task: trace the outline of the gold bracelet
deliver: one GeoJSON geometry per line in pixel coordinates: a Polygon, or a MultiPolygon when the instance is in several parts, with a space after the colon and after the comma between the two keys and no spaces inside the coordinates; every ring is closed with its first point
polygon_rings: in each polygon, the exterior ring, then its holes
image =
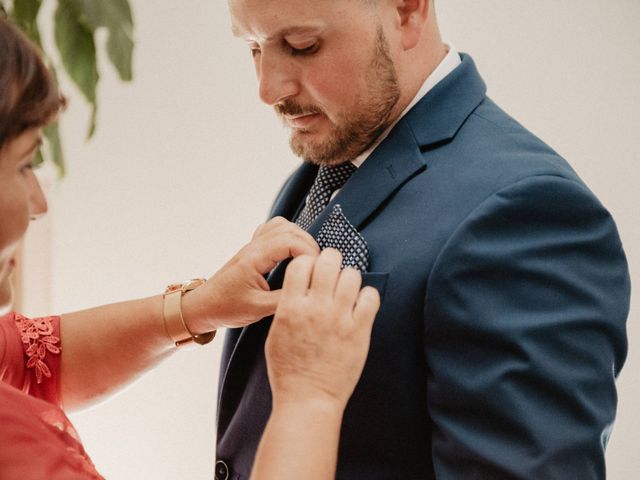
{"type": "Polygon", "coordinates": [[[169,285],[166,289],[163,296],[163,318],[166,332],[171,340],[179,347],[194,343],[204,345],[212,341],[215,336],[216,331],[209,332],[201,334],[193,334],[189,329],[182,315],[181,302],[182,296],[205,283],[206,279],[194,279],[188,282],[169,285]]]}

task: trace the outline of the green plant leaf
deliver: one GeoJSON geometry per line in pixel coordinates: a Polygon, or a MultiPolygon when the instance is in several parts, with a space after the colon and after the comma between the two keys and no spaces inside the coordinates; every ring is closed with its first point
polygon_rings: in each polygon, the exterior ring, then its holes
{"type": "MultiPolygon", "coordinates": [[[[106,28],[108,32],[106,47],[109,60],[116,69],[121,79],[129,82],[132,78],[132,61],[134,45],[133,34],[134,26],[129,0],[57,0],[57,6],[54,17],[56,45],[64,68],[72,81],[79,89],[91,107],[88,134],[88,138],[92,137],[95,131],[98,105],[96,92],[99,79],[96,54],[95,31],[100,28],[106,28]]],[[[10,18],[36,43],[42,48],[37,19],[43,0],[0,0],[0,15],[10,18]],[[11,6],[11,11],[9,15],[5,6],[11,6]]],[[[50,158],[57,167],[61,178],[64,174],[64,157],[58,124],[56,123],[44,129],[46,147],[37,152],[36,162],[41,163],[50,158]]],[[[49,60],[49,68],[57,82],[57,77],[55,69],[49,60]]]]}
{"type": "Polygon", "coordinates": [[[81,15],[81,19],[87,23],[93,30],[103,27],[108,30],[107,51],[110,60],[118,72],[121,79],[128,82],[132,79],[132,60],[134,44],[133,37],[133,21],[130,6],[127,0],[111,0],[107,1],[85,0],[70,0],[81,15]]]}
{"type": "Polygon", "coordinates": [[[11,16],[22,30],[38,45],[41,46],[41,39],[37,22],[37,17],[43,0],[14,0],[11,16]]]}
{"type": "Polygon", "coordinates": [[[59,0],[58,6],[55,13],[55,40],[65,69],[72,80],[78,87],[92,108],[91,122],[88,134],[89,139],[95,131],[95,120],[97,108],[96,93],[96,88],[99,78],[97,69],[96,52],[94,37],[94,29],[83,19],[81,14],[75,7],[75,0],[59,0]]]}
{"type": "Polygon", "coordinates": [[[91,109],[91,114],[90,118],[89,127],[87,134],[87,139],[88,139],[92,138],[96,130],[97,122],[97,111],[98,107],[97,104],[97,100],[95,100],[91,105],[92,111],[91,109]]]}
{"type": "Polygon", "coordinates": [[[107,51],[112,64],[116,67],[120,77],[123,81],[131,81],[133,77],[132,64],[133,51],[134,43],[132,38],[122,29],[111,30],[107,43],[107,51]]]}
{"type": "Polygon", "coordinates": [[[48,152],[52,161],[56,165],[60,177],[64,176],[65,172],[64,161],[64,156],[60,136],[58,123],[54,122],[44,129],[44,134],[48,148],[48,152]]]}
{"type": "MultiPolygon", "coordinates": [[[[62,142],[60,134],[58,121],[55,122],[47,126],[44,130],[45,143],[47,147],[46,152],[42,146],[36,154],[36,159],[35,164],[39,165],[45,162],[46,159],[50,159],[57,169],[59,178],[62,178],[65,174],[65,161],[62,142]]],[[[57,72],[54,66],[49,63],[48,68],[56,84],[59,85],[57,72]]]]}
{"type": "Polygon", "coordinates": [[[42,2],[42,0],[14,0],[13,3],[12,17],[22,25],[26,23],[33,23],[38,15],[42,2]]]}
{"type": "Polygon", "coordinates": [[[42,151],[42,147],[41,147],[36,150],[36,151],[34,155],[33,166],[37,168],[43,164],[44,163],[44,159],[42,151]]]}

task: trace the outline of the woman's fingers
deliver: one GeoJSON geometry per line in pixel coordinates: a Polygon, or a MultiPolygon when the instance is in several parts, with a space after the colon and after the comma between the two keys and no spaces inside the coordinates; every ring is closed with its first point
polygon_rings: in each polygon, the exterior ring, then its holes
{"type": "Polygon", "coordinates": [[[282,298],[289,299],[306,295],[309,287],[314,266],[315,261],[314,257],[303,255],[293,259],[287,267],[282,288],[282,298]]]}
{"type": "MultiPolygon", "coordinates": [[[[284,278],[280,302],[293,302],[297,299],[310,295],[310,298],[315,298],[316,303],[307,305],[312,311],[321,309],[323,312],[315,312],[331,321],[338,322],[353,318],[356,324],[367,323],[372,323],[380,304],[380,299],[377,290],[371,287],[366,287],[361,290],[362,279],[359,271],[353,268],[348,267],[341,270],[342,256],[336,249],[324,249],[319,257],[314,257],[303,255],[293,259],[287,268],[284,278]],[[320,299],[324,299],[321,304],[316,302],[320,299]],[[335,313],[335,317],[331,317],[331,311],[335,313]]],[[[298,313],[311,313],[307,311],[298,313]]]]}
{"type": "Polygon", "coordinates": [[[329,298],[333,297],[338,279],[340,275],[340,271],[342,260],[342,256],[338,250],[331,248],[327,248],[321,252],[320,256],[316,260],[311,281],[311,285],[310,290],[316,294],[329,298]]]}
{"type": "Polygon", "coordinates": [[[377,290],[372,287],[364,287],[359,293],[353,313],[353,318],[357,324],[364,323],[372,325],[376,314],[380,306],[380,296],[377,290]]]}
{"type": "Polygon", "coordinates": [[[255,267],[261,274],[267,273],[279,262],[288,258],[304,255],[318,256],[319,247],[314,238],[308,233],[296,225],[281,218],[277,217],[258,227],[251,241],[245,248],[246,254],[250,256],[255,267]]]}
{"type": "Polygon", "coordinates": [[[359,271],[351,267],[347,267],[340,274],[335,291],[335,300],[338,307],[350,313],[354,308],[360,290],[361,282],[361,276],[359,271]]]}

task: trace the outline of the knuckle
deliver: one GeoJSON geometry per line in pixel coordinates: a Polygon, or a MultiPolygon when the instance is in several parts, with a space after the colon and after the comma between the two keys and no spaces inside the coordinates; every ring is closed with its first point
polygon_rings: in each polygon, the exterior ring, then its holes
{"type": "Polygon", "coordinates": [[[342,276],[347,280],[354,281],[360,281],[361,279],[361,275],[360,271],[353,267],[349,266],[347,266],[342,270],[341,275],[342,276]]]}
{"type": "Polygon", "coordinates": [[[302,255],[293,259],[286,268],[285,276],[290,276],[299,272],[303,272],[311,268],[313,264],[313,258],[307,255],[302,255]]]}
{"type": "Polygon", "coordinates": [[[305,267],[313,263],[313,257],[304,254],[295,258],[291,261],[289,266],[288,269],[296,269],[305,267]]]}
{"type": "Polygon", "coordinates": [[[342,255],[340,251],[335,248],[331,247],[326,247],[322,252],[322,256],[333,259],[342,259],[342,255]]]}
{"type": "Polygon", "coordinates": [[[342,256],[336,249],[327,249],[323,250],[317,260],[318,262],[328,266],[335,266],[337,267],[341,265],[342,260],[342,256]]]}

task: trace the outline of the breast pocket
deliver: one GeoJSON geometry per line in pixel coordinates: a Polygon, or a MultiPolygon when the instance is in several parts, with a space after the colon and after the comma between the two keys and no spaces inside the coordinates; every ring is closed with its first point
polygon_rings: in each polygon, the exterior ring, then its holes
{"type": "Polygon", "coordinates": [[[373,287],[377,289],[380,295],[381,301],[383,300],[389,274],[388,273],[374,272],[368,272],[362,274],[362,286],[369,286],[373,287]]]}

